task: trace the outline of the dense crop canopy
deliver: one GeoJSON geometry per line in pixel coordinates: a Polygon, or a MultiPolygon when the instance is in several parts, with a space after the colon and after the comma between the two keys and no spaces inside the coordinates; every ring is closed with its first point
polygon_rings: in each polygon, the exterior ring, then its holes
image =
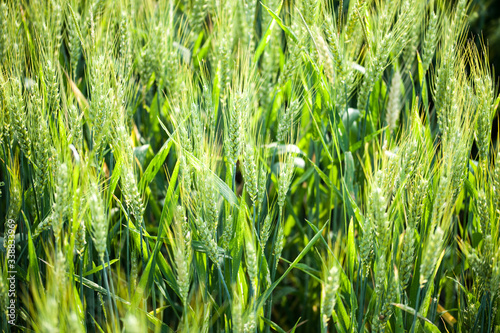
{"type": "Polygon", "coordinates": [[[500,328],[500,148],[493,127],[499,101],[496,81],[483,40],[468,37],[468,18],[473,10],[468,1],[422,0],[159,0],[14,0],[0,3],[0,251],[0,323],[2,331],[71,332],[300,332],[498,332],[500,328]]]}

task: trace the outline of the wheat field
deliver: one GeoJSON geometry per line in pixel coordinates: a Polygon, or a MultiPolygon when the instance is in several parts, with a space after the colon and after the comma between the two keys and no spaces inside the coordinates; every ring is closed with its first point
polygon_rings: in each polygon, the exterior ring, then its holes
{"type": "Polygon", "coordinates": [[[498,80],[490,63],[488,41],[469,32],[469,21],[475,10],[469,1],[421,0],[14,0],[0,2],[0,324],[3,332],[477,332],[500,332],[500,151],[498,133],[491,133],[498,116],[498,80]]]}

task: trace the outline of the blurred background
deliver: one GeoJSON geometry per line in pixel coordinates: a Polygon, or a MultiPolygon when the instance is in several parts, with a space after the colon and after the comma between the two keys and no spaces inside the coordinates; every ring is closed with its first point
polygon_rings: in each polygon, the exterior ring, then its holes
{"type": "Polygon", "coordinates": [[[497,77],[499,77],[500,71],[500,0],[473,0],[469,18],[471,25],[471,29],[470,33],[472,37],[478,38],[478,36],[483,36],[489,47],[490,55],[490,59],[496,69],[495,72],[497,77]]]}

